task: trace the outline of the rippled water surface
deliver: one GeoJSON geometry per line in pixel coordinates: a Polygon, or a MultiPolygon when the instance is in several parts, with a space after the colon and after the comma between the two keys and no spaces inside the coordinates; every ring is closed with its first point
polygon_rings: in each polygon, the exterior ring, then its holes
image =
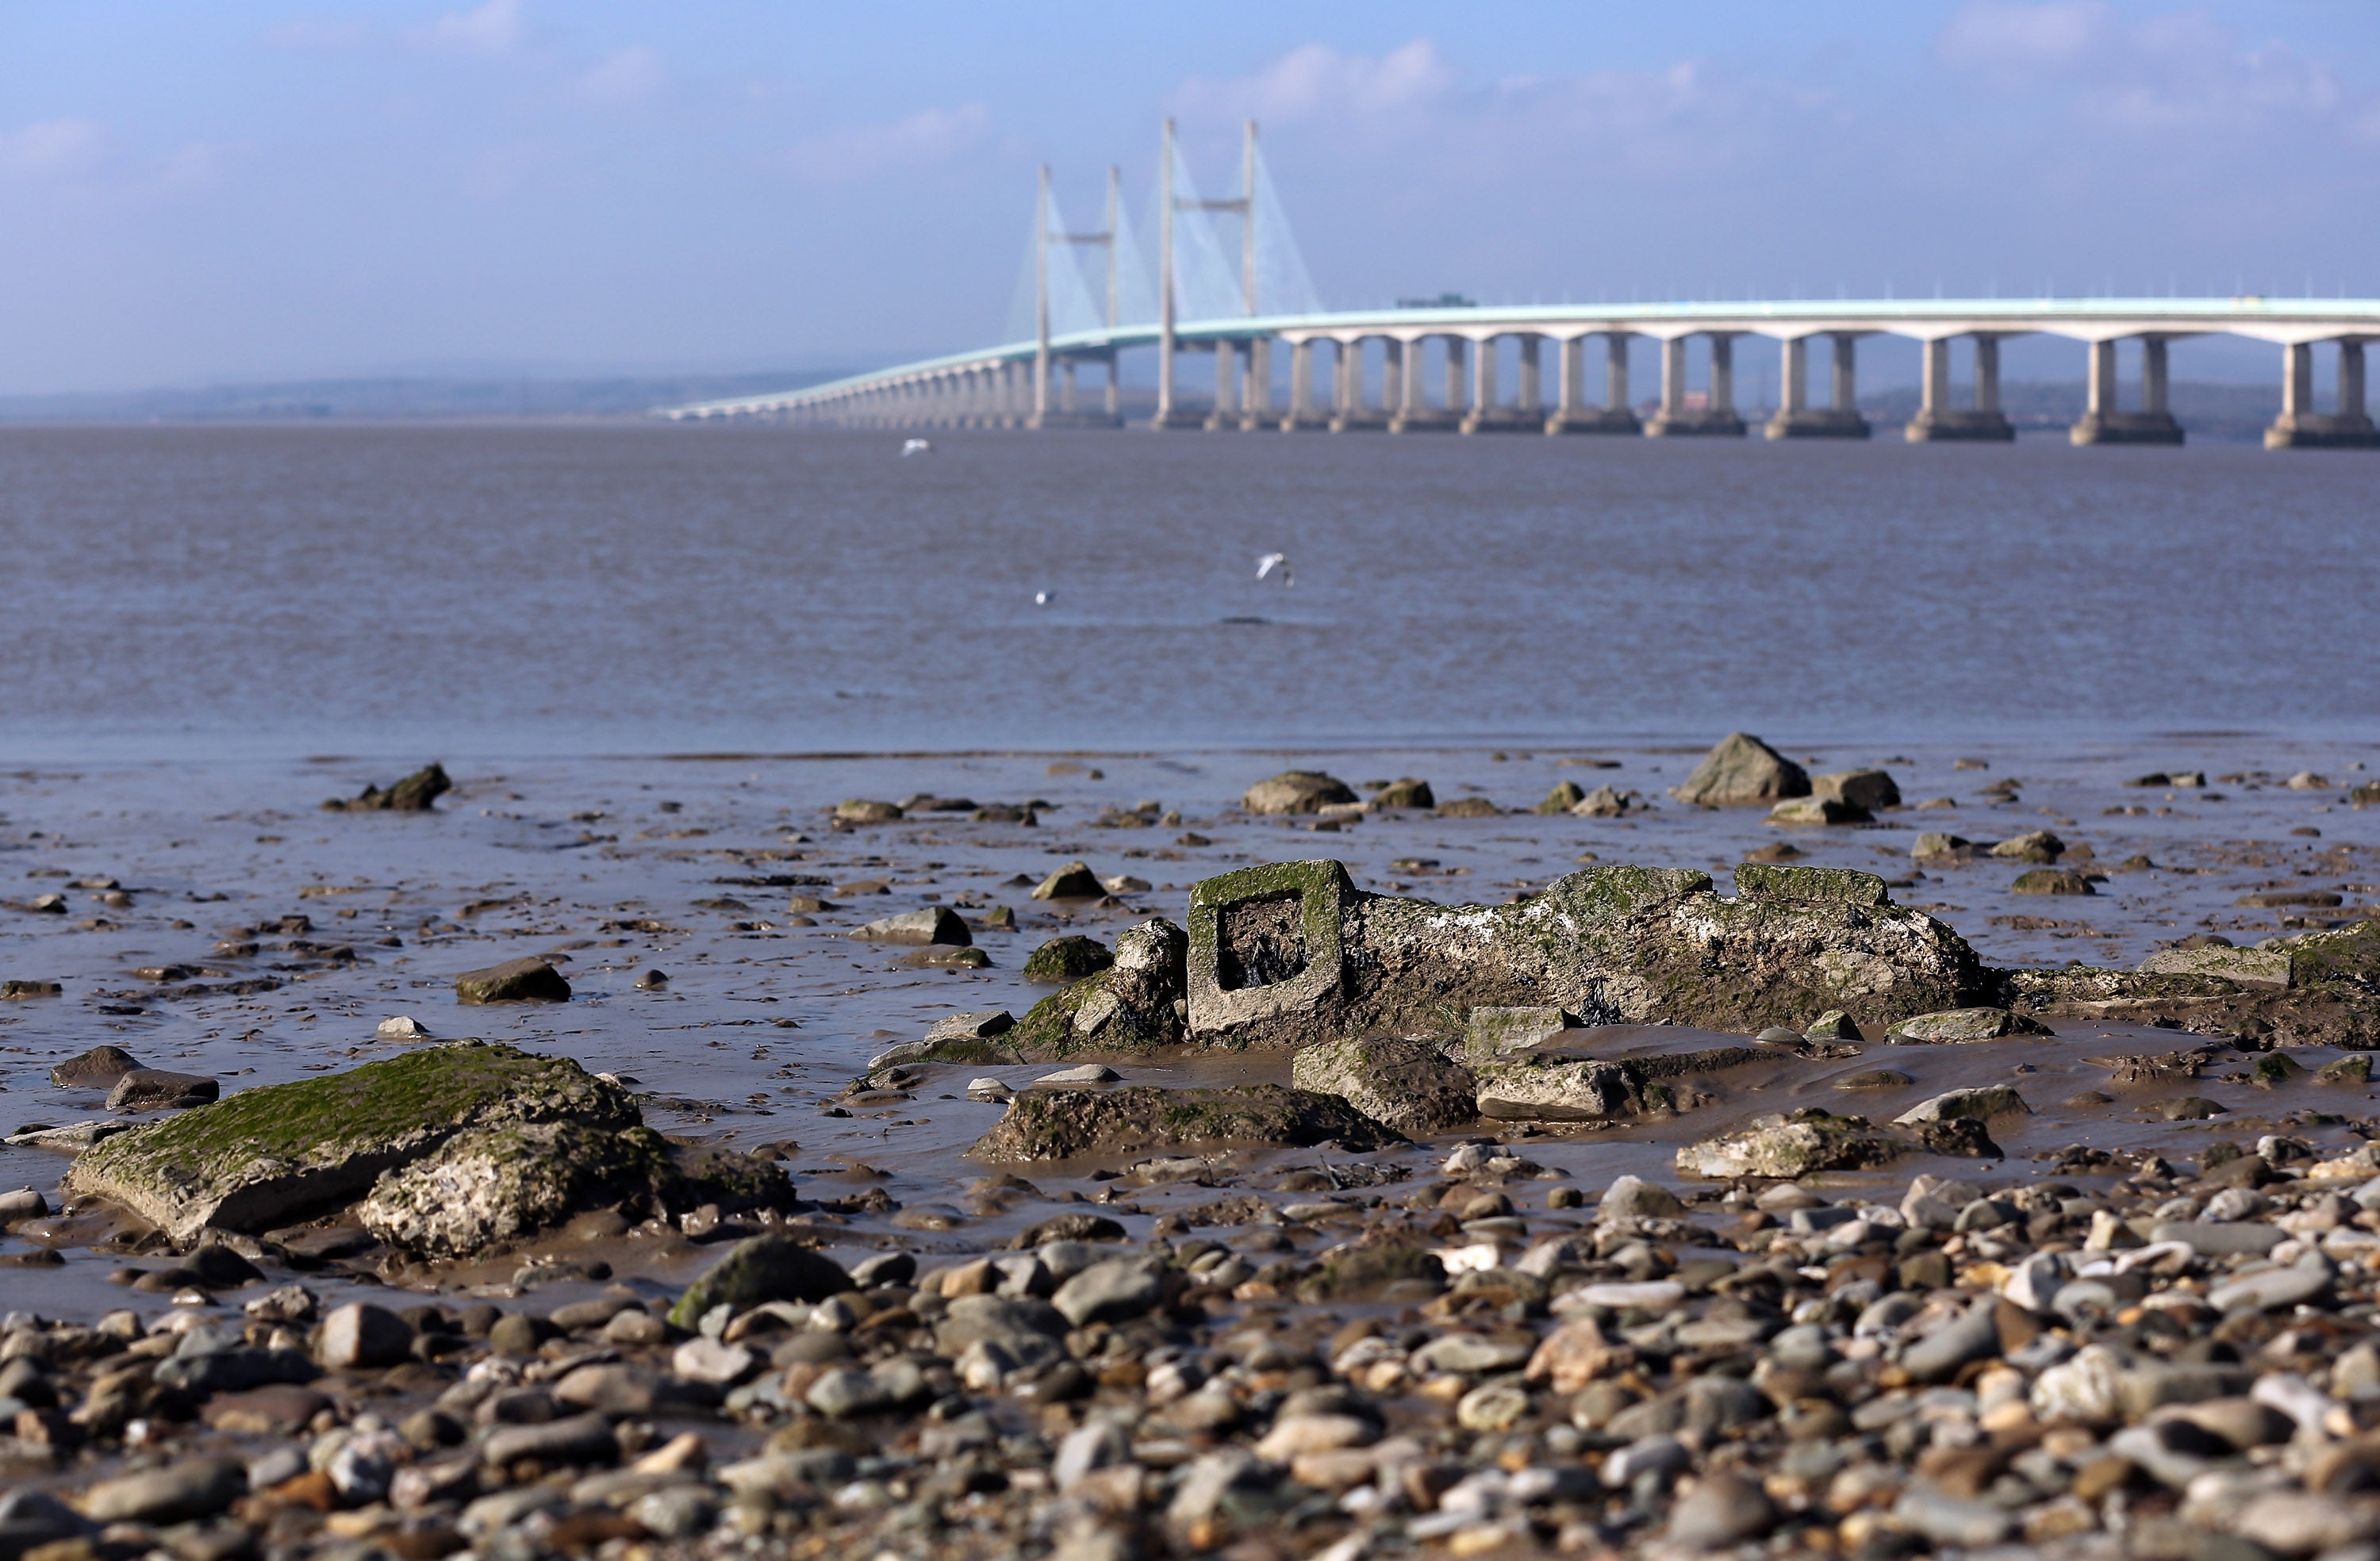
{"type": "Polygon", "coordinates": [[[510,755],[1673,739],[1698,743],[1740,725],[1791,742],[2099,737],[2219,728],[2310,737],[2359,731],[2380,706],[2366,648],[2380,627],[2372,459],[2344,453],[1798,444],[1577,439],[986,433],[939,436],[931,456],[900,459],[898,436],[671,426],[18,429],[0,432],[0,545],[8,559],[16,632],[0,638],[0,739],[16,758],[292,756],[322,752],[510,755]],[[1296,585],[1254,580],[1256,558],[1287,551],[1296,585]]]}

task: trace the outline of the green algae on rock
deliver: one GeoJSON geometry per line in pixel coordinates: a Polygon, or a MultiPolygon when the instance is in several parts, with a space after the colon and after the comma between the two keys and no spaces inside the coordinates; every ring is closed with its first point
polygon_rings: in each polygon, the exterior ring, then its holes
{"type": "Polygon", "coordinates": [[[1069,1159],[1087,1155],[1262,1144],[1305,1147],[1329,1143],[1356,1154],[1402,1141],[1401,1133],[1366,1116],[1339,1096],[1269,1084],[1172,1090],[1141,1085],[1097,1090],[1039,1089],[1018,1093],[1000,1122],[966,1152],[973,1158],[999,1162],[1069,1159]]]}
{"type": "Polygon", "coordinates": [[[467,1129],[564,1121],[600,1131],[623,1131],[641,1125],[637,1108],[626,1093],[565,1059],[540,1058],[507,1046],[474,1042],[427,1047],[329,1076],[253,1089],[103,1140],[79,1157],[61,1183],[70,1193],[116,1202],[186,1243],[208,1228],[251,1232],[325,1212],[365,1194],[382,1173],[416,1163],[467,1129]]]}
{"type": "Polygon", "coordinates": [[[322,805],[323,810],[338,812],[390,811],[396,812],[433,812],[435,799],[453,789],[451,780],[440,764],[433,763],[396,781],[393,786],[384,792],[375,784],[368,784],[363,793],[352,799],[326,799],[322,805]]]}
{"type": "Polygon", "coordinates": [[[1023,979],[1035,984],[1072,983],[1112,967],[1115,962],[1112,951],[1095,938],[1075,934],[1050,939],[1035,949],[1023,966],[1023,979]]]}
{"type": "Polygon", "coordinates": [[[670,1324],[693,1333],[707,1312],[723,1303],[740,1313],[773,1301],[812,1303],[853,1289],[853,1280],[839,1264],[782,1234],[771,1233],[736,1242],[720,1261],[687,1288],[667,1315],[670,1324]]]}

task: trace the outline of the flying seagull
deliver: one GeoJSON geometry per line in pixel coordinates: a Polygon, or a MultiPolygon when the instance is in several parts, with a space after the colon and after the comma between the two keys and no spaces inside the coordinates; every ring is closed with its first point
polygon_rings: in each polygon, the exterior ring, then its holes
{"type": "Polygon", "coordinates": [[[902,457],[931,453],[934,448],[928,439],[912,437],[905,440],[901,451],[902,457]]]}
{"type": "Polygon", "coordinates": [[[1047,606],[1050,599],[1050,593],[1046,589],[1036,592],[1034,599],[1037,606],[1047,606]]]}
{"type": "Polygon", "coordinates": [[[1257,579],[1262,582],[1278,567],[1283,578],[1284,588],[1293,587],[1293,578],[1291,563],[1285,553],[1276,551],[1262,556],[1257,560],[1257,579]]]}

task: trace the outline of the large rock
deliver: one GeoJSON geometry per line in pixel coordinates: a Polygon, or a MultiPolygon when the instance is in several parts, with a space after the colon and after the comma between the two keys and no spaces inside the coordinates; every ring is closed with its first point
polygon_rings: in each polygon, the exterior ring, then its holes
{"type": "Polygon", "coordinates": [[[1475,1078],[1470,1070],[1451,1060],[1427,1042],[1408,1037],[1378,1035],[1340,1038],[1300,1049],[1293,1059],[1293,1083],[1300,1089],[1337,1095],[1366,1116],[1406,1134],[1434,1134],[1467,1125],[1477,1116],[1475,1078]]]}
{"type": "Polygon", "coordinates": [[[1142,1086],[1096,1090],[1035,1089],[1015,1095],[1001,1121],[967,1151],[971,1157],[993,1161],[1051,1160],[1163,1149],[1196,1150],[1250,1144],[1306,1147],[1329,1142],[1355,1154],[1401,1141],[1398,1132],[1366,1116],[1339,1096],[1265,1083],[1220,1088],[1168,1089],[1142,1086]]]}
{"type": "Polygon", "coordinates": [[[1751,734],[1734,732],[1717,744],[1672,794],[1684,803],[1726,806],[1772,804],[1779,800],[1810,795],[1813,789],[1807,772],[1751,734]]]}
{"type": "Polygon", "coordinates": [[[568,983],[552,964],[540,958],[527,957],[459,974],[453,979],[458,1003],[469,1005],[517,1002],[567,1002],[573,995],[568,983]]]}
{"type": "Polygon", "coordinates": [[[102,1045],[58,1064],[52,1069],[50,1076],[53,1085],[62,1088],[112,1087],[119,1079],[142,1066],[130,1053],[112,1045],[102,1045]]]}
{"type": "Polygon", "coordinates": [[[1111,968],[1097,972],[1035,1005],[1007,1038],[1025,1056],[1055,1059],[1077,1052],[1136,1052],[1181,1045],[1184,1039],[1184,1007],[1187,939],[1181,927],[1160,917],[1127,929],[1118,937],[1111,968]]]}
{"type": "Polygon", "coordinates": [[[963,918],[946,905],[931,905],[872,921],[845,934],[853,939],[905,945],[969,947],[972,942],[971,934],[963,918]]]}
{"type": "Polygon", "coordinates": [[[311,1216],[359,1198],[383,1173],[421,1161],[465,1130],[566,1120],[595,1131],[622,1131],[641,1125],[634,1103],[621,1088],[594,1077],[568,1059],[536,1057],[507,1046],[468,1043],[428,1047],[334,1075],[238,1092],[219,1102],[106,1138],[78,1158],[62,1184],[69,1192],[116,1201],[185,1243],[207,1227],[250,1232],[311,1216]]]}
{"type": "Polygon", "coordinates": [[[1453,1036],[1477,1007],[1561,1007],[1589,1023],[1674,1022],[1740,1032],[1806,1024],[1825,1010],[1844,1010],[1883,1021],[1985,999],[1998,986],[1966,943],[1939,921],[1891,903],[1882,879],[1865,873],[1747,864],[1736,872],[1737,897],[1721,898],[1703,872],[1609,866],[1569,875],[1522,905],[1451,906],[1356,890],[1339,863],[1324,860],[1250,867],[1200,882],[1192,891],[1186,1008],[1191,1040],[1208,1044],[1295,1047],[1323,1037],[1373,1032],[1453,1036]]]}
{"type": "Polygon", "coordinates": [[[118,1076],[106,1103],[111,1111],[143,1111],[184,1108],[214,1102],[220,1098],[220,1083],[212,1077],[149,1069],[136,1069],[118,1076]]]}
{"type": "Polygon", "coordinates": [[[1873,1128],[1864,1118],[1834,1116],[1813,1108],[1793,1113],[1790,1118],[1767,1118],[1742,1131],[1725,1133],[1681,1148],[1674,1156],[1677,1168],[1684,1173],[1715,1180],[1755,1178],[1792,1180],[1819,1171],[1864,1169],[1882,1165],[1919,1148],[1908,1139],[1873,1128]]]}
{"type": "Polygon", "coordinates": [[[456,1133],[426,1158],[383,1174],[356,1211],[359,1222],[380,1240],[418,1253],[443,1258],[475,1253],[562,1223],[590,1205],[624,1203],[657,1213],[716,1203],[728,1211],[791,1204],[793,1191],[783,1170],[769,1162],[716,1151],[690,1168],[682,1168],[666,1140],[647,1127],[612,1131],[565,1120],[482,1127],[456,1133]]]}
{"type": "Polygon", "coordinates": [[[1245,793],[1242,806],[1250,813],[1269,815],[1317,813],[1324,806],[1356,803],[1356,794],[1343,782],[1323,772],[1293,770],[1257,783],[1245,793]]]}
{"type": "Polygon", "coordinates": [[[2010,1000],[2034,1013],[2146,1023],[2168,1020],[2200,1035],[2239,1035],[2282,1047],[2326,1045],[2361,1051],[2380,1046],[2380,921],[2365,920],[2330,930],[2267,940],[2252,950],[2173,950],[2152,957],[2152,969],[2119,971],[2077,965],[2012,974],[2007,980],[2010,1000]],[[2166,964],[2168,955],[2186,952],[2258,957],[2214,963],[2215,968],[2188,971],[2166,964]]]}
{"type": "Polygon", "coordinates": [[[1475,1062],[1477,1115],[1499,1120],[1608,1121],[1640,1116],[1670,1103],[1667,1090],[1648,1083],[1642,1069],[1626,1062],[1520,1053],[1475,1062]]]}
{"type": "Polygon", "coordinates": [[[2051,1034],[2046,1027],[2024,1015],[1998,1007],[1971,1007],[1918,1014],[1906,1019],[1887,1032],[1886,1044],[1925,1045],[1964,1044],[2000,1039],[2016,1035],[2051,1034]]]}
{"type": "Polygon", "coordinates": [[[741,1313],[772,1301],[817,1302],[854,1288],[849,1275],[839,1264],[782,1234],[767,1234],[740,1241],[683,1293],[667,1318],[674,1325],[691,1332],[710,1309],[723,1303],[741,1313]]]}
{"type": "Polygon", "coordinates": [[[1047,876],[1031,892],[1031,898],[1045,901],[1090,898],[1095,899],[1106,892],[1099,880],[1086,863],[1078,859],[1065,864],[1047,876]]]}
{"type": "Polygon", "coordinates": [[[2244,988],[2286,991],[2293,985],[2293,970],[2289,951],[2284,948],[2202,947],[2163,950],[2153,953],[2140,967],[2141,973],[2156,975],[2199,975],[2215,977],[2244,988]]]}

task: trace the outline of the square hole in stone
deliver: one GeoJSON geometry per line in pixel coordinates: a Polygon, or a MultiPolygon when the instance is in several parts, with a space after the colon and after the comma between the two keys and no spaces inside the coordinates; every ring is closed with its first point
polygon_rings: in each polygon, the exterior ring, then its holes
{"type": "Polygon", "coordinates": [[[1221,906],[1218,912],[1218,981],[1221,990],[1236,990],[1284,982],[1304,972],[1308,962],[1303,922],[1303,895],[1292,892],[1250,899],[1221,906]]]}

